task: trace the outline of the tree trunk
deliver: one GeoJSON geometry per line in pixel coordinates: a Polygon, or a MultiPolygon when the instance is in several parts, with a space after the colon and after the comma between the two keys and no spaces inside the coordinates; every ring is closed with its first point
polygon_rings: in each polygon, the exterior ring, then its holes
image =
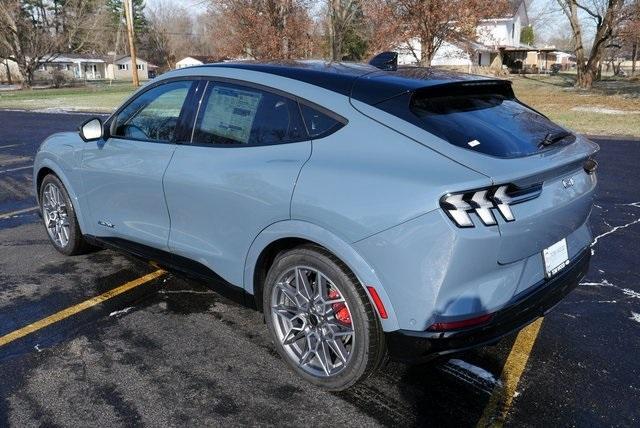
{"type": "Polygon", "coordinates": [[[424,67],[430,67],[431,65],[433,54],[433,49],[431,41],[425,37],[421,37],[420,41],[421,45],[420,65],[424,67]]]}
{"type": "Polygon", "coordinates": [[[331,0],[329,4],[329,40],[331,48],[331,57],[332,61],[341,61],[341,51],[342,47],[341,36],[340,32],[337,27],[338,26],[337,17],[341,6],[339,0],[331,0]]]}
{"type": "Polygon", "coordinates": [[[5,59],[5,64],[7,77],[7,81],[9,85],[12,85],[13,82],[12,81],[11,71],[9,61],[8,59],[5,59]]]}
{"type": "Polygon", "coordinates": [[[583,89],[591,89],[596,76],[597,70],[594,66],[584,66],[582,67],[578,67],[578,71],[577,75],[576,86],[583,89]]]}
{"type": "Polygon", "coordinates": [[[635,77],[636,69],[636,63],[637,59],[638,47],[637,39],[635,40],[633,44],[632,49],[632,62],[631,75],[635,77]]]}

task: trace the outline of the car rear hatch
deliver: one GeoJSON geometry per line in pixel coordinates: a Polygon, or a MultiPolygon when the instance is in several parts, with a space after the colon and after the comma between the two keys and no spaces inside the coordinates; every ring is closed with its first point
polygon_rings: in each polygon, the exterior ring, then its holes
{"type": "MultiPolygon", "coordinates": [[[[518,101],[513,92],[509,81],[471,77],[437,78],[414,79],[413,87],[394,93],[391,87],[387,93],[366,94],[375,79],[389,79],[388,74],[373,73],[357,80],[353,90],[352,102],[355,108],[449,158],[489,177],[495,185],[486,194],[488,200],[502,186],[513,203],[510,207],[514,218],[509,221],[495,209],[491,209],[501,233],[501,248],[497,262],[505,264],[526,258],[565,238],[584,224],[590,213],[596,180],[592,163],[587,161],[599,149],[596,144],[555,124],[543,115],[518,101]]],[[[457,189],[453,183],[451,193],[464,193],[467,200],[479,189],[457,189]]],[[[474,215],[475,226],[482,226],[480,219],[474,215]]],[[[396,87],[400,88],[400,77],[396,77],[396,87]]]]}

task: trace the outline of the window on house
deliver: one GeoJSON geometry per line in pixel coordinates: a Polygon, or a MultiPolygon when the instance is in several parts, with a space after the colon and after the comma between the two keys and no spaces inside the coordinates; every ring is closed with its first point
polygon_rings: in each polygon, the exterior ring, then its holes
{"type": "Polygon", "coordinates": [[[137,69],[140,70],[144,70],[144,64],[137,64],[137,69]]]}
{"type": "Polygon", "coordinates": [[[128,64],[118,64],[118,69],[121,70],[127,70],[129,69],[128,64]]]}

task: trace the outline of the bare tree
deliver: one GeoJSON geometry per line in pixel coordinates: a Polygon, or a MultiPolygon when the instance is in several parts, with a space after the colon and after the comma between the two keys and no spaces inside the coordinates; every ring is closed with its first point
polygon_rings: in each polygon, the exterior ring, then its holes
{"type": "Polygon", "coordinates": [[[393,18],[396,14],[395,5],[393,1],[385,0],[367,0],[362,6],[366,28],[365,33],[367,44],[367,55],[372,56],[383,51],[392,50],[410,37],[407,33],[407,29],[402,20],[393,18]]]}
{"type": "Polygon", "coordinates": [[[631,61],[631,74],[636,75],[636,64],[639,58],[640,32],[640,0],[636,0],[628,5],[626,15],[628,18],[622,26],[619,32],[619,36],[620,42],[623,47],[623,52],[631,61]]]}
{"type": "Polygon", "coordinates": [[[345,37],[348,32],[352,30],[358,14],[362,12],[360,0],[327,0],[328,28],[329,43],[331,51],[331,59],[334,61],[339,61],[343,59],[343,52],[345,37]]]}
{"type": "Polygon", "coordinates": [[[574,50],[577,62],[576,66],[577,72],[576,86],[585,89],[591,88],[598,74],[598,68],[603,58],[606,46],[615,36],[615,31],[623,20],[623,9],[625,0],[556,0],[569,21],[572,30],[574,50]],[[596,29],[593,44],[589,52],[585,47],[583,39],[583,26],[579,16],[579,10],[595,21],[596,29]]]}
{"type": "Polygon", "coordinates": [[[173,69],[180,56],[185,56],[191,54],[202,54],[204,44],[195,31],[195,19],[186,8],[162,0],[153,7],[147,10],[149,30],[144,43],[144,49],[150,61],[173,69]]]}
{"type": "Polygon", "coordinates": [[[482,18],[498,16],[507,9],[509,3],[505,0],[394,0],[396,17],[404,23],[406,39],[405,43],[409,50],[420,64],[424,66],[430,66],[434,55],[445,41],[454,42],[459,41],[463,42],[476,39],[477,24],[482,18]],[[420,54],[414,46],[410,38],[418,38],[420,42],[420,54]]]}
{"type": "Polygon", "coordinates": [[[35,71],[40,64],[53,60],[62,52],[93,52],[101,49],[100,31],[96,31],[103,23],[104,13],[99,0],[68,0],[64,2],[43,0],[3,0],[0,4],[0,46],[7,59],[14,61],[23,77],[23,86],[32,86],[35,71]]]}
{"type": "Polygon", "coordinates": [[[308,10],[308,1],[304,0],[211,0],[210,18],[216,22],[212,29],[214,37],[218,46],[220,55],[230,57],[247,57],[255,59],[263,59],[280,58],[285,59],[308,56],[308,42],[312,25],[308,10]]]}
{"type": "Polygon", "coordinates": [[[52,30],[48,16],[44,8],[28,9],[19,0],[5,0],[0,5],[0,43],[8,54],[8,59],[16,62],[23,77],[23,86],[30,87],[33,81],[34,72],[43,60],[51,60],[58,53],[62,38],[52,30]]]}

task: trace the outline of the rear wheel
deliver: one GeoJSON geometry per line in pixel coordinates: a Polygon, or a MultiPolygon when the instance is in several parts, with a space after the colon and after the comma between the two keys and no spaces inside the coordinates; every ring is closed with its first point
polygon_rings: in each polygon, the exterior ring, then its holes
{"type": "Polygon", "coordinates": [[[56,250],[66,255],[74,255],[83,253],[91,248],[85,241],[80,230],[72,203],[64,186],[58,178],[52,174],[48,174],[43,180],[40,187],[40,193],[39,198],[43,220],[49,238],[56,250]]]}
{"type": "Polygon", "coordinates": [[[279,353],[299,375],[314,384],[328,390],[342,390],[367,377],[376,370],[385,354],[384,336],[375,312],[365,292],[353,274],[335,257],[321,248],[313,246],[305,246],[284,252],[277,256],[267,276],[263,296],[266,322],[279,353]]]}

